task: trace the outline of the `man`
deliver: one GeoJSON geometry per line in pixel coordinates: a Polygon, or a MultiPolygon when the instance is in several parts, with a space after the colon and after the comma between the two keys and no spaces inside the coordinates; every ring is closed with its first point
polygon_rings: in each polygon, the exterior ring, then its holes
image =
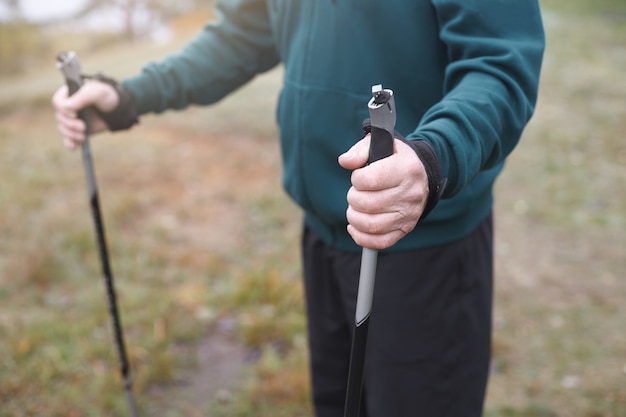
{"type": "Polygon", "coordinates": [[[544,46],[544,36],[538,0],[218,0],[219,21],[208,24],[185,48],[157,63],[149,63],[140,74],[120,83],[110,80],[89,82],[70,99],[65,88],[59,89],[53,99],[60,131],[70,149],[84,140],[84,124],[76,117],[78,110],[90,104],[95,110],[93,131],[127,129],[143,114],[214,103],[257,75],[283,63],[285,74],[277,112],[284,168],[283,187],[306,213],[302,243],[314,404],[317,417],[341,417],[343,412],[360,263],[360,246],[380,249],[365,373],[363,414],[368,417],[449,416],[481,416],[490,360],[493,263],[492,222],[493,184],[534,110],[544,46]],[[371,88],[376,83],[394,90],[398,132],[393,155],[367,166],[369,135],[360,140],[371,88]]]}

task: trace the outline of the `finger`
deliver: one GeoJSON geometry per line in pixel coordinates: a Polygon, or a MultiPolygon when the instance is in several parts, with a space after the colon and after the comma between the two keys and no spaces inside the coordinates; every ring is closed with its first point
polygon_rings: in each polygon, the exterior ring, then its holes
{"type": "Polygon", "coordinates": [[[399,186],[380,190],[368,191],[359,190],[354,186],[349,189],[347,195],[348,204],[354,209],[364,213],[374,214],[387,212],[404,211],[409,207],[419,203],[424,199],[423,194],[419,188],[412,188],[409,183],[402,183],[399,186]]]}
{"type": "Polygon", "coordinates": [[[66,101],[69,95],[69,91],[67,85],[62,85],[62,86],[58,88],[56,92],[53,94],[52,101],[53,106],[57,109],[62,108],[65,101],[66,101]]]}
{"type": "Polygon", "coordinates": [[[61,86],[53,96],[52,101],[53,106],[55,110],[55,116],[59,122],[64,123],[68,120],[72,119],[76,119],[78,116],[78,110],[73,107],[69,99],[67,86],[61,86]]]}
{"type": "Polygon", "coordinates": [[[83,143],[85,139],[85,136],[74,133],[73,132],[65,133],[62,132],[61,134],[64,144],[69,145],[67,144],[71,144],[74,145],[70,147],[73,147],[77,146],[83,143]]]}
{"type": "Polygon", "coordinates": [[[346,216],[348,223],[358,230],[363,233],[375,235],[381,235],[389,233],[402,228],[405,218],[402,213],[396,211],[390,212],[372,214],[370,213],[366,213],[356,210],[349,206],[346,212],[346,216]]]}
{"type": "Polygon", "coordinates": [[[58,124],[63,125],[70,129],[78,131],[85,131],[85,124],[83,120],[79,118],[77,114],[72,112],[67,112],[60,110],[55,112],[55,117],[58,124]]]}
{"type": "Polygon", "coordinates": [[[393,155],[376,161],[368,165],[353,171],[351,178],[352,185],[359,190],[366,191],[376,191],[399,186],[407,177],[411,172],[412,164],[416,163],[412,159],[418,159],[412,150],[413,156],[409,155],[409,161],[407,161],[407,157],[405,153],[399,153],[399,145],[396,145],[393,155]]]}
{"type": "Polygon", "coordinates": [[[401,239],[405,235],[400,229],[386,234],[375,235],[363,233],[351,225],[347,225],[347,230],[353,239],[359,246],[374,249],[382,250],[391,247],[401,239]]]}
{"type": "Polygon", "coordinates": [[[77,111],[92,105],[102,111],[107,112],[112,111],[117,105],[119,101],[119,98],[114,88],[108,84],[98,81],[92,80],[88,80],[76,93],[69,97],[68,102],[71,108],[77,111]]]}
{"type": "Polygon", "coordinates": [[[352,184],[358,191],[381,191],[390,188],[397,187],[403,181],[404,174],[398,171],[395,158],[391,157],[375,162],[362,168],[356,169],[352,172],[351,179],[352,184]]]}
{"type": "Polygon", "coordinates": [[[348,190],[347,197],[347,201],[351,209],[356,210],[360,212],[372,214],[379,213],[386,211],[386,206],[380,195],[383,191],[365,191],[359,190],[353,186],[348,190]]]}
{"type": "Polygon", "coordinates": [[[64,137],[63,140],[64,145],[69,149],[76,149],[78,145],[77,143],[69,139],[64,137]]]}
{"type": "Polygon", "coordinates": [[[64,132],[75,132],[79,134],[84,134],[86,127],[84,120],[81,119],[60,111],[55,113],[55,116],[60,132],[62,128],[64,132]]]}
{"type": "Polygon", "coordinates": [[[346,211],[346,217],[349,223],[361,232],[373,235],[390,233],[396,230],[401,230],[405,235],[413,230],[417,223],[422,211],[422,207],[408,206],[401,207],[396,210],[377,213],[368,213],[356,210],[350,205],[346,211]]]}
{"type": "Polygon", "coordinates": [[[70,97],[67,86],[65,86],[60,87],[53,96],[52,103],[56,113],[63,114],[70,118],[78,118],[78,112],[90,104],[83,99],[75,100],[80,90],[70,97]]]}
{"type": "Polygon", "coordinates": [[[74,142],[81,142],[85,140],[86,133],[85,132],[86,129],[83,121],[79,119],[71,119],[67,121],[58,121],[57,125],[57,129],[60,133],[63,138],[70,140],[74,142]]]}

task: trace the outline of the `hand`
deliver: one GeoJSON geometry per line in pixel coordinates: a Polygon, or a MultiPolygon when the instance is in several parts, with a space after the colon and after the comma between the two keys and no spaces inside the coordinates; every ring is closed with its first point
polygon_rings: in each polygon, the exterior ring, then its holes
{"type": "MultiPolygon", "coordinates": [[[[71,149],[76,148],[79,144],[85,140],[86,124],[77,116],[80,110],[89,106],[94,106],[99,110],[103,112],[111,112],[119,103],[119,98],[118,94],[114,88],[108,84],[93,80],[87,80],[83,86],[72,96],[68,96],[68,90],[67,86],[60,87],[53,96],[52,103],[55,110],[55,117],[57,121],[57,127],[63,138],[65,146],[71,149]]],[[[91,133],[95,133],[107,130],[107,127],[103,120],[98,116],[96,112],[89,110],[91,133]]]]}
{"type": "Polygon", "coordinates": [[[349,225],[346,229],[358,245],[373,249],[384,249],[390,247],[413,229],[421,216],[428,198],[428,179],[424,166],[413,149],[405,143],[396,139],[394,145],[394,154],[366,166],[368,159],[370,138],[369,134],[338,158],[338,162],[344,168],[353,170],[351,178],[352,186],[347,194],[348,208],[346,214],[349,225]]]}

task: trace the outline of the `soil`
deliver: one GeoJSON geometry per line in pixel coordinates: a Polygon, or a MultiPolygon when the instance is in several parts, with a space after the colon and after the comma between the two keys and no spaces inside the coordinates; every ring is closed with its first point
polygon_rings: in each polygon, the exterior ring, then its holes
{"type": "MultiPolygon", "coordinates": [[[[247,350],[240,344],[234,332],[234,324],[231,318],[224,318],[219,321],[197,345],[184,348],[191,356],[196,365],[177,378],[174,385],[151,389],[151,395],[152,405],[167,411],[175,408],[184,412],[186,417],[212,417],[211,406],[216,402],[226,403],[232,400],[233,394],[233,389],[237,388],[245,379],[249,362],[247,350]],[[176,403],[176,407],[172,407],[172,403],[176,403]]],[[[153,415],[161,415],[157,410],[153,415]]]]}
{"type": "Polygon", "coordinates": [[[198,366],[194,373],[190,375],[189,384],[189,390],[197,405],[201,405],[209,398],[225,401],[230,400],[230,390],[234,385],[242,380],[245,374],[246,356],[246,351],[237,340],[232,331],[232,326],[222,320],[215,330],[197,345],[197,354],[198,366]]]}
{"type": "MultiPolygon", "coordinates": [[[[207,252],[216,258],[232,256],[246,239],[246,202],[280,189],[279,174],[279,156],[276,144],[254,138],[247,135],[215,135],[207,140],[206,134],[185,131],[185,140],[179,141],[180,127],[168,129],[168,124],[145,128],[141,134],[150,137],[160,156],[164,151],[169,155],[159,160],[159,164],[145,163],[135,164],[133,178],[111,178],[125,171],[107,172],[107,180],[122,184],[130,189],[143,189],[145,197],[152,190],[156,204],[148,204],[141,217],[146,224],[157,225],[169,234],[177,244],[167,249],[175,258],[180,250],[179,242],[184,242],[184,255],[187,259],[198,258],[200,266],[206,264],[207,252]],[[158,175],[160,179],[158,189],[150,185],[158,175]],[[224,153],[236,157],[224,158],[224,153]]],[[[173,384],[151,388],[147,402],[151,412],[147,414],[157,416],[170,415],[190,417],[212,417],[211,408],[215,402],[228,402],[232,399],[234,390],[240,388],[245,381],[252,355],[237,337],[235,318],[226,316],[209,325],[203,339],[195,345],[179,346],[177,354],[189,364],[175,376],[173,384]]],[[[130,161],[146,159],[144,145],[135,149],[128,146],[126,156],[130,161]]]]}

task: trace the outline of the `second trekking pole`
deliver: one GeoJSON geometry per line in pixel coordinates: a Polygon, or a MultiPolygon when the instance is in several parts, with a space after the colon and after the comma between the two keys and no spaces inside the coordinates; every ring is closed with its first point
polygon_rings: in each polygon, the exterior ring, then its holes
{"type": "MultiPolygon", "coordinates": [[[[88,110],[84,108],[78,115],[86,124],[86,136],[82,146],[82,154],[92,212],[101,261],[102,269],[104,276],[114,334],[120,362],[120,368],[123,379],[127,403],[131,417],[138,417],[135,400],[132,391],[132,383],[129,364],[124,341],[120,316],[118,309],[117,302],[106,242],[103,222],[101,214],[97,187],[89,142],[90,124],[88,110]]],[[[75,93],[83,83],[80,64],[75,52],[60,52],[57,57],[57,67],[62,72],[68,87],[70,96],[75,93]]]]}
{"type": "MultiPolygon", "coordinates": [[[[344,417],[358,417],[360,409],[366,348],[377,264],[378,250],[363,247],[356,307],[355,320],[355,326],[352,344],[344,417]]],[[[393,154],[394,146],[394,135],[396,118],[395,103],[392,90],[382,88],[382,85],[374,85],[372,89],[372,97],[368,103],[371,123],[371,138],[368,163],[372,163],[393,154]]]]}

